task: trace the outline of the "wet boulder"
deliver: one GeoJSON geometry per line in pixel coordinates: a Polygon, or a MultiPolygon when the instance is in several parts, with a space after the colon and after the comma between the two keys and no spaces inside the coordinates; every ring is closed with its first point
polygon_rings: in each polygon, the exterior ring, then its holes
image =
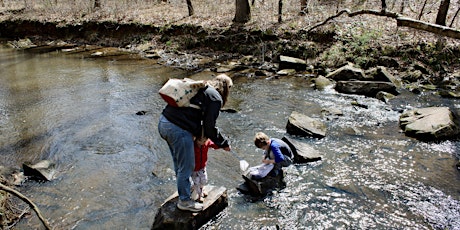
{"type": "Polygon", "coordinates": [[[288,119],[286,127],[287,133],[292,135],[307,136],[311,137],[322,138],[326,136],[327,129],[325,124],[320,121],[316,120],[305,115],[297,112],[293,111],[288,119]]]}
{"type": "Polygon", "coordinates": [[[339,109],[334,107],[331,107],[327,108],[323,108],[321,111],[322,115],[328,119],[328,120],[332,118],[337,118],[344,115],[342,111],[339,109]]]}
{"type": "Polygon", "coordinates": [[[448,107],[428,107],[426,108],[422,108],[411,110],[406,111],[401,114],[400,119],[400,126],[403,130],[407,136],[411,136],[419,139],[432,141],[452,138],[456,138],[460,131],[459,122],[457,116],[455,116],[448,107]]]}
{"type": "Polygon", "coordinates": [[[160,230],[165,229],[188,229],[193,230],[198,229],[216,216],[228,206],[227,189],[223,187],[209,186],[205,186],[205,190],[208,194],[205,198],[203,204],[205,210],[198,212],[184,211],[177,208],[178,196],[177,192],[172,195],[162,204],[157,213],[151,229],[156,229],[160,230]]]}
{"type": "Polygon", "coordinates": [[[307,66],[307,65],[306,61],[301,59],[292,57],[286,56],[281,55],[280,57],[279,68],[280,70],[285,69],[294,69],[297,71],[305,71],[307,66]]]}
{"type": "Polygon", "coordinates": [[[315,88],[319,90],[323,90],[327,88],[332,85],[333,85],[333,82],[329,79],[323,76],[318,76],[318,77],[314,79],[315,84],[315,88]]]}
{"type": "Polygon", "coordinates": [[[395,98],[396,96],[390,93],[385,92],[381,91],[376,94],[376,98],[386,103],[388,103],[390,100],[395,98]]]}
{"type": "Polygon", "coordinates": [[[318,161],[322,159],[320,153],[312,147],[311,146],[307,144],[291,138],[285,136],[281,139],[284,141],[288,144],[293,152],[294,156],[293,162],[296,163],[306,163],[311,162],[318,161]]]}
{"type": "Polygon", "coordinates": [[[261,179],[255,179],[251,178],[249,174],[242,175],[244,182],[237,187],[237,190],[243,194],[248,195],[254,200],[262,198],[268,195],[273,191],[279,189],[283,189],[286,185],[284,178],[284,171],[280,169],[278,175],[274,175],[271,173],[265,177],[261,179]]]}
{"type": "Polygon", "coordinates": [[[34,164],[26,162],[24,163],[23,164],[24,175],[30,177],[28,178],[44,181],[48,181],[53,180],[56,173],[55,168],[55,164],[48,160],[43,160],[34,164]]]}
{"type": "Polygon", "coordinates": [[[363,95],[371,97],[376,97],[377,94],[382,91],[396,95],[400,94],[398,93],[394,84],[390,82],[376,81],[338,81],[335,87],[336,91],[341,92],[339,93],[354,94],[363,95]]]}

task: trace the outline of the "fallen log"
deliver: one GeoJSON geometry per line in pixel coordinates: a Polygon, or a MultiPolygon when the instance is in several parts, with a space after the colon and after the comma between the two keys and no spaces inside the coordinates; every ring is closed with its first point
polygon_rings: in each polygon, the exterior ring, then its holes
{"type": "Polygon", "coordinates": [[[449,27],[436,24],[429,23],[418,20],[408,18],[396,13],[389,11],[383,10],[385,11],[371,10],[369,9],[356,11],[352,12],[348,9],[344,9],[335,15],[329,17],[323,21],[312,26],[305,30],[306,32],[310,32],[315,29],[342,15],[343,14],[347,14],[350,18],[359,15],[363,15],[367,14],[386,17],[395,19],[397,22],[397,26],[402,27],[407,27],[428,32],[429,32],[451,38],[460,39],[460,31],[449,27]]]}

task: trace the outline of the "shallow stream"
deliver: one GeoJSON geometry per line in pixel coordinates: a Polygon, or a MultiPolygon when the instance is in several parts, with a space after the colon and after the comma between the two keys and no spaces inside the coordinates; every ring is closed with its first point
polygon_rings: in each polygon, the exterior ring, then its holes
{"type": "MultiPolygon", "coordinates": [[[[293,110],[323,121],[328,127],[327,135],[324,139],[295,138],[312,146],[322,154],[323,161],[287,167],[286,172],[286,188],[258,202],[250,202],[235,189],[242,181],[238,160],[230,153],[220,150],[210,150],[208,169],[210,184],[228,188],[229,205],[220,216],[202,228],[205,229],[316,229],[460,229],[460,172],[454,167],[460,155],[460,141],[445,141],[438,143],[425,143],[405,136],[398,127],[399,113],[405,109],[432,106],[447,106],[458,113],[460,109],[460,101],[442,98],[429,92],[416,95],[406,92],[387,104],[376,99],[360,96],[339,94],[333,90],[319,91],[312,89],[306,77],[284,77],[273,79],[239,77],[234,79],[235,84],[229,104],[237,113],[222,112],[217,123],[224,134],[230,137],[233,149],[252,165],[260,164],[262,154],[252,143],[255,132],[262,131],[273,137],[281,138],[285,133],[286,121],[293,110]],[[343,111],[344,116],[327,116],[322,113],[323,108],[335,108],[343,111]],[[355,101],[369,108],[351,105],[355,101]]],[[[182,70],[161,66],[150,60],[142,60],[130,55],[108,58],[87,58],[80,54],[66,54],[61,52],[33,53],[0,48],[0,165],[19,167],[25,162],[34,162],[45,159],[55,162],[57,167],[56,180],[42,183],[28,181],[17,189],[34,201],[51,224],[58,229],[150,229],[157,211],[162,202],[175,191],[175,182],[170,154],[166,143],[158,136],[157,123],[164,103],[156,92],[169,77],[184,77],[193,74],[182,70]],[[139,111],[146,111],[145,115],[135,115],[139,111]]],[[[18,229],[43,228],[33,212],[31,217],[17,224],[18,229]]],[[[192,78],[210,78],[211,72],[200,72],[192,78]]]]}

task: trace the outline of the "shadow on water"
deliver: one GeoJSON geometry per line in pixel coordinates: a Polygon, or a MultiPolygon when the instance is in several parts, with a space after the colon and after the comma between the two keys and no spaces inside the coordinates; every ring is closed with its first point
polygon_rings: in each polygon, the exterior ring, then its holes
{"type": "MultiPolygon", "coordinates": [[[[254,132],[263,131],[273,137],[283,137],[287,120],[293,110],[325,122],[328,128],[327,137],[319,139],[293,137],[312,146],[322,154],[322,161],[291,166],[286,169],[287,187],[258,202],[249,202],[235,189],[242,181],[238,160],[230,153],[220,150],[210,150],[208,169],[210,184],[228,187],[229,207],[216,219],[202,229],[347,229],[460,229],[460,205],[459,172],[454,168],[460,145],[458,141],[446,141],[438,143],[424,143],[405,136],[398,127],[399,114],[403,109],[435,105],[449,106],[458,112],[460,106],[458,100],[447,100],[431,94],[415,95],[408,93],[387,104],[372,98],[339,94],[332,90],[318,91],[310,89],[308,79],[301,77],[288,77],[277,79],[249,78],[235,78],[235,86],[228,105],[238,113],[222,112],[217,124],[231,140],[233,149],[253,166],[260,163],[263,154],[252,143],[254,132]],[[324,108],[337,108],[343,112],[343,116],[323,115],[324,108]],[[355,106],[354,101],[366,107],[355,106]]],[[[52,225],[60,229],[150,229],[156,211],[163,201],[175,191],[175,180],[168,148],[157,132],[157,121],[165,102],[156,93],[168,77],[187,77],[187,72],[160,66],[147,60],[136,60],[129,58],[87,59],[78,54],[64,54],[59,52],[31,54],[1,48],[0,53],[2,75],[0,79],[0,138],[1,164],[18,167],[25,161],[49,159],[57,163],[59,172],[55,180],[44,183],[27,182],[18,189],[34,200],[52,225]]],[[[40,224],[35,216],[19,224],[18,228],[39,228],[40,224]]],[[[210,77],[212,73],[203,72],[194,77],[210,77]]]]}

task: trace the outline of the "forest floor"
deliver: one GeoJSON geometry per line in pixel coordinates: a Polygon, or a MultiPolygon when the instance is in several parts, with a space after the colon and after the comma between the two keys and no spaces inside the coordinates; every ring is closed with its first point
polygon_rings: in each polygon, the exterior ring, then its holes
{"type": "MultiPolygon", "coordinates": [[[[251,9],[251,20],[243,25],[233,24],[234,0],[223,0],[215,1],[199,0],[193,1],[195,14],[189,17],[185,1],[173,1],[149,4],[144,1],[134,1],[129,4],[117,2],[113,5],[95,10],[89,5],[81,4],[54,6],[29,6],[25,7],[18,2],[0,7],[0,37],[11,39],[29,38],[37,45],[59,41],[72,43],[98,45],[123,48],[138,52],[161,49],[169,52],[197,54],[224,59],[238,56],[251,55],[275,62],[280,55],[294,56],[306,60],[312,65],[334,68],[350,62],[366,69],[381,64],[380,57],[389,57],[398,61],[400,65],[391,67],[406,71],[414,61],[435,72],[443,72],[456,73],[460,65],[458,54],[460,40],[440,37],[434,34],[403,27],[398,27],[394,19],[372,15],[365,15],[350,17],[343,15],[311,31],[307,29],[344,9],[356,10],[367,9],[379,10],[379,1],[359,1],[364,3],[357,5],[351,1],[340,5],[333,1],[320,1],[310,4],[308,13],[302,16],[298,12],[298,1],[284,0],[283,21],[278,23],[278,1],[256,0],[251,9]]],[[[421,20],[432,23],[436,14],[428,12],[422,15],[421,20]]],[[[417,19],[418,12],[408,11],[404,14],[417,19]]],[[[395,1],[389,10],[396,11],[397,7],[395,1]]],[[[433,8],[426,10],[437,11],[433,8]]]]}

